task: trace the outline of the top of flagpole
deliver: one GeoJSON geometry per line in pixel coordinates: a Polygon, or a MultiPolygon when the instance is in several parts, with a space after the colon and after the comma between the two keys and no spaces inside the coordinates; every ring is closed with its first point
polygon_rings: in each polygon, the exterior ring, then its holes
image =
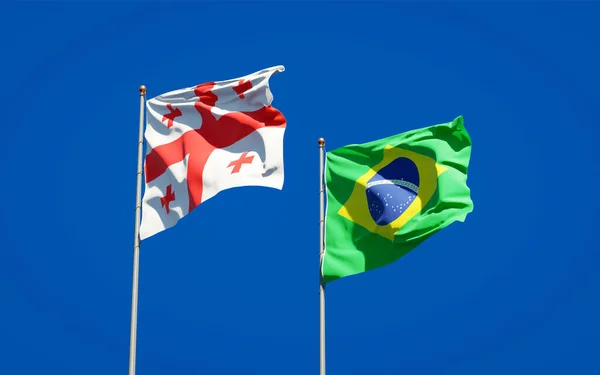
{"type": "Polygon", "coordinates": [[[139,87],[140,95],[141,96],[145,96],[146,94],[146,86],[142,85],[139,87]]]}
{"type": "Polygon", "coordinates": [[[325,140],[324,138],[320,138],[318,139],[319,147],[322,148],[323,148],[325,144],[325,140]]]}

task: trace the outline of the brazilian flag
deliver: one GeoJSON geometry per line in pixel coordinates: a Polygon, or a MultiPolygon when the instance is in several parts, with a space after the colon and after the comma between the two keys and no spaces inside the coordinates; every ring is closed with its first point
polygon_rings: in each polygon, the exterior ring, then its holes
{"type": "Polygon", "coordinates": [[[464,126],[463,117],[459,116],[451,122],[410,131],[383,139],[361,144],[348,145],[326,153],[326,180],[327,202],[325,221],[325,248],[321,270],[324,281],[329,282],[347,276],[368,271],[392,263],[409,252],[435,233],[455,221],[463,221],[473,209],[470,190],[466,184],[468,166],[471,152],[471,139],[464,126]]]}

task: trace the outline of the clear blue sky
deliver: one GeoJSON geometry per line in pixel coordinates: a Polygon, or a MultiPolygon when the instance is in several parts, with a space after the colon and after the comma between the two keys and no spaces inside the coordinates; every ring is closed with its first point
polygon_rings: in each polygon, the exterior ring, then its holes
{"type": "Polygon", "coordinates": [[[329,375],[363,374],[388,375],[600,374],[600,284],[598,240],[598,164],[600,60],[600,3],[349,3],[120,3],[95,4],[38,2],[0,5],[2,160],[0,247],[0,374],[127,374],[128,361],[139,84],[148,86],[148,97],[200,83],[237,77],[281,63],[287,70],[271,79],[275,106],[287,116],[284,189],[244,188],[226,191],[197,208],[176,226],[142,243],[139,305],[138,374],[318,374],[318,137],[326,137],[328,149],[378,139],[414,128],[450,121],[461,114],[474,142],[468,181],[475,207],[465,223],[455,223],[394,264],[329,284],[327,299],[327,362],[329,375]]]}

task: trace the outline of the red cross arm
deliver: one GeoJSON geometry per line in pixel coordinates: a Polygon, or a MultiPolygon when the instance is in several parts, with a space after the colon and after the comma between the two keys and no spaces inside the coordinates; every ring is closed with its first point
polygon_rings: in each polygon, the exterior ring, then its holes
{"type": "Polygon", "coordinates": [[[254,112],[232,112],[220,117],[218,121],[215,121],[213,116],[210,112],[210,108],[200,103],[196,103],[196,108],[201,115],[202,119],[202,126],[198,132],[213,146],[219,148],[227,147],[242,139],[256,130],[266,126],[285,126],[286,119],[280,111],[270,106],[266,106],[254,112]]]}

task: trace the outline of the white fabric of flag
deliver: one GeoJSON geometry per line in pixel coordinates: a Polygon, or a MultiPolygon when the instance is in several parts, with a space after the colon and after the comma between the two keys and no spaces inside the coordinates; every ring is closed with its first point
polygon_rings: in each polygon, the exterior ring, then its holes
{"type": "Polygon", "coordinates": [[[282,113],[271,106],[273,98],[269,85],[269,79],[273,74],[284,71],[284,66],[276,66],[239,78],[216,82],[208,82],[193,87],[172,91],[148,100],[146,104],[147,111],[145,136],[147,149],[144,163],[146,184],[142,204],[140,239],[145,239],[173,226],[200,204],[227,189],[246,186],[261,186],[282,190],[284,179],[283,156],[283,141],[287,122],[282,113]]]}

